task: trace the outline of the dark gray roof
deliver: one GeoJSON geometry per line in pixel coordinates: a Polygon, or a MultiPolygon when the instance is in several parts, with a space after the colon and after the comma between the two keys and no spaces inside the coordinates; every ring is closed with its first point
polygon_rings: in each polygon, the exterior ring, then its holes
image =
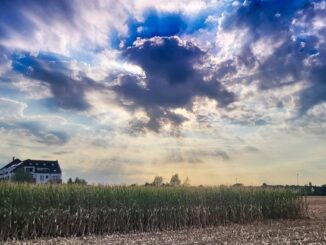
{"type": "Polygon", "coordinates": [[[19,159],[14,159],[14,160],[6,165],[2,168],[0,169],[4,169],[12,166],[17,164],[21,162],[21,160],[19,159]]]}
{"type": "Polygon", "coordinates": [[[14,172],[17,168],[22,167],[34,167],[35,169],[35,173],[52,173],[52,174],[56,173],[61,174],[62,172],[58,161],[37,160],[33,160],[29,159],[22,161],[18,159],[13,160],[13,161],[6,165],[2,168],[0,169],[3,169],[16,165],[16,168],[12,170],[14,172]]]}
{"type": "Polygon", "coordinates": [[[56,161],[38,160],[34,160],[28,159],[19,164],[19,166],[26,167],[30,166],[31,167],[35,167],[35,173],[62,173],[59,163],[56,159],[56,161]]]}

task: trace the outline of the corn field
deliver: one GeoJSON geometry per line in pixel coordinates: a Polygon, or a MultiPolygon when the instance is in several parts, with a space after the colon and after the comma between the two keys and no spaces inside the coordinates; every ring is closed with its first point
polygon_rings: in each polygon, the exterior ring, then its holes
{"type": "Polygon", "coordinates": [[[195,227],[199,228],[231,223],[245,223],[257,220],[268,219],[299,218],[305,216],[306,206],[304,199],[294,192],[278,189],[211,187],[141,187],[107,186],[57,185],[44,185],[22,184],[0,183],[0,240],[15,239],[28,239],[40,237],[79,236],[134,232],[173,230],[195,227]]]}

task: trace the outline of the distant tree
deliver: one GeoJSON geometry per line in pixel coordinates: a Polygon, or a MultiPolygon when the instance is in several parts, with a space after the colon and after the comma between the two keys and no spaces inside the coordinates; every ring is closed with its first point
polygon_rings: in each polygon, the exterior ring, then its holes
{"type": "Polygon", "coordinates": [[[74,181],[73,182],[72,178],[69,178],[67,182],[67,184],[77,184],[86,185],[87,183],[87,181],[81,178],[76,177],[74,181]]]}
{"type": "Polygon", "coordinates": [[[178,174],[174,174],[171,178],[170,183],[171,186],[179,186],[181,183],[181,181],[178,174]]]}
{"type": "Polygon", "coordinates": [[[232,186],[235,187],[242,187],[245,186],[241,183],[236,183],[232,186]]]}
{"type": "Polygon", "coordinates": [[[268,186],[267,183],[264,182],[262,185],[262,187],[267,187],[268,186]]]}
{"type": "Polygon", "coordinates": [[[190,186],[190,180],[187,176],[185,180],[184,180],[182,185],[185,186],[190,186]]]}
{"type": "Polygon", "coordinates": [[[29,182],[31,183],[35,181],[32,175],[28,172],[27,172],[22,168],[18,168],[15,172],[13,176],[13,180],[17,182],[29,182]]]}
{"type": "Polygon", "coordinates": [[[159,187],[157,186],[162,186],[163,182],[163,177],[159,176],[157,176],[154,178],[153,185],[159,187]]]}
{"type": "Polygon", "coordinates": [[[75,180],[75,184],[77,184],[86,185],[87,183],[88,182],[84,179],[83,179],[76,177],[75,180]]]}

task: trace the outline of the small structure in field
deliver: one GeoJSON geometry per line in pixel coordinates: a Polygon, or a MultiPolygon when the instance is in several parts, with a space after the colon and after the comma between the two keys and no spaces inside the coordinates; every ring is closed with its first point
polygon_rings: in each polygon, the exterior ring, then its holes
{"type": "Polygon", "coordinates": [[[2,168],[0,170],[0,181],[15,181],[15,175],[18,171],[22,171],[26,173],[32,177],[33,182],[38,183],[62,183],[62,172],[58,161],[37,160],[33,160],[29,159],[22,161],[18,159],[13,158],[13,160],[2,168]]]}

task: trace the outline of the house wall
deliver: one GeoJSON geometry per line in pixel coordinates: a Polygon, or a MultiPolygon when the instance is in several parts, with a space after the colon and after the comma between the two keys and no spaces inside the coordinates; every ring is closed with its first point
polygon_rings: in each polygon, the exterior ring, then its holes
{"type": "Polygon", "coordinates": [[[3,171],[2,175],[1,173],[0,176],[0,181],[8,181],[12,180],[12,175],[14,174],[10,173],[6,172],[8,171],[3,171]]]}
{"type": "MultiPolygon", "coordinates": [[[[36,183],[47,183],[51,182],[60,183],[62,182],[62,176],[61,174],[43,173],[36,173],[30,172],[35,180],[36,183]]],[[[10,173],[9,170],[10,169],[4,169],[0,174],[0,181],[11,181],[13,177],[14,173],[10,173]]]]}
{"type": "Polygon", "coordinates": [[[36,183],[42,183],[57,182],[61,182],[61,174],[57,174],[41,173],[32,173],[33,176],[36,181],[36,183]]]}

